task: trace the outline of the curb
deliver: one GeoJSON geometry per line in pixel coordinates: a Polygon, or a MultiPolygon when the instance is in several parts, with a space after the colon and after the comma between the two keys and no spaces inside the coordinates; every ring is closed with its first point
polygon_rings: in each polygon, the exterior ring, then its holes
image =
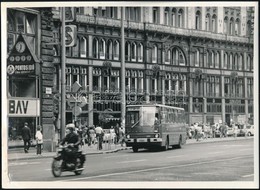
{"type": "MultiPolygon", "coordinates": [[[[54,157],[56,153],[54,152],[53,151],[53,155],[46,155],[45,157],[45,155],[38,157],[32,157],[34,156],[29,157],[17,158],[12,158],[8,159],[8,161],[23,160],[41,159],[42,158],[50,158],[54,157]]],[[[125,147],[123,148],[119,148],[112,150],[97,152],[84,153],[86,154],[84,155],[90,155],[101,154],[105,154],[117,152],[123,150],[133,149],[131,148],[133,147],[125,147]]]]}
{"type": "MultiPolygon", "coordinates": [[[[192,142],[188,143],[186,141],[186,145],[193,144],[209,143],[222,142],[232,141],[247,140],[253,139],[255,137],[242,138],[244,139],[237,137],[239,138],[228,139],[230,138],[224,139],[213,141],[209,141],[205,140],[192,142]]],[[[90,155],[101,154],[105,154],[117,152],[123,150],[128,150],[133,148],[131,147],[121,147],[123,148],[119,148],[111,150],[96,152],[85,153],[85,155],[90,155]]],[[[54,152],[53,151],[53,155],[48,155],[44,156],[44,155],[40,157],[32,157],[16,158],[12,158],[8,159],[8,161],[23,160],[29,160],[43,158],[50,158],[54,157],[56,153],[54,152]]]]}

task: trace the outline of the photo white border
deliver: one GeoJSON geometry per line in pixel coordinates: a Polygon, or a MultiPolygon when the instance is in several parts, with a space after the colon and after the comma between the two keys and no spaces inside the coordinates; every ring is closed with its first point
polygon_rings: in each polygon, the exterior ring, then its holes
{"type": "Polygon", "coordinates": [[[258,105],[259,91],[258,87],[259,77],[258,68],[259,70],[258,45],[258,29],[259,25],[258,20],[258,2],[246,1],[247,2],[237,1],[228,1],[224,2],[220,1],[212,2],[199,2],[201,1],[194,2],[184,1],[170,2],[163,1],[159,2],[151,1],[153,2],[145,1],[135,1],[131,2],[127,1],[107,2],[96,1],[90,2],[76,2],[72,1],[70,2],[55,1],[51,2],[1,2],[1,21],[2,25],[1,34],[1,46],[2,64],[1,66],[2,74],[2,115],[2,180],[3,188],[31,188],[35,189],[40,188],[96,188],[140,188],[138,189],[147,188],[158,188],[162,189],[177,188],[252,188],[259,188],[259,122],[258,117],[259,109],[258,105]],[[206,6],[237,6],[241,7],[246,6],[251,6],[255,7],[254,39],[254,114],[254,123],[255,127],[254,146],[254,182],[243,182],[239,181],[229,182],[177,182],[166,182],[162,181],[158,182],[122,182],[118,181],[114,182],[101,182],[97,181],[93,182],[29,182],[21,182],[9,181],[8,175],[7,144],[8,135],[7,132],[7,102],[5,101],[7,97],[6,86],[6,74],[7,46],[7,42],[6,38],[7,34],[6,27],[6,9],[12,7],[46,7],[77,6],[139,6],[183,6],[185,3],[185,7],[206,6]]]}

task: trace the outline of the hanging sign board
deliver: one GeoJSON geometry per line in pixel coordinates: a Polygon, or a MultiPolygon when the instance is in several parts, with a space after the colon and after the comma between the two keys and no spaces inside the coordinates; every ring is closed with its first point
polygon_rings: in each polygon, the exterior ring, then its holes
{"type": "Polygon", "coordinates": [[[20,34],[7,59],[7,74],[10,75],[21,75],[36,74],[36,63],[39,63],[39,61],[34,53],[31,48],[27,41],[26,37],[25,37],[21,34],[20,34]]]}

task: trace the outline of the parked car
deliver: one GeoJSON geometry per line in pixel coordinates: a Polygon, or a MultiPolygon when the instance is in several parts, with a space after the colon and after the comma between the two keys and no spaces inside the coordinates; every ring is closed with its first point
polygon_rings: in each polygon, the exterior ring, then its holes
{"type": "Polygon", "coordinates": [[[237,125],[238,127],[238,132],[237,136],[245,136],[246,132],[247,132],[246,125],[244,124],[239,124],[237,125]]]}
{"type": "Polygon", "coordinates": [[[227,136],[233,136],[234,134],[234,128],[230,127],[228,127],[227,130],[227,136]]]}
{"type": "Polygon", "coordinates": [[[253,136],[254,134],[254,125],[247,125],[246,127],[248,137],[249,136],[253,136]]]}

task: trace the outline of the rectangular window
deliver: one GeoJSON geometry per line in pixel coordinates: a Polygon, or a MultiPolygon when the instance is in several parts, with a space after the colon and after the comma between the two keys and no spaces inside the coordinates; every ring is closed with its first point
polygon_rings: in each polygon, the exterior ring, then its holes
{"type": "Polygon", "coordinates": [[[158,13],[157,8],[154,8],[153,11],[153,23],[158,23],[158,13]]]}

